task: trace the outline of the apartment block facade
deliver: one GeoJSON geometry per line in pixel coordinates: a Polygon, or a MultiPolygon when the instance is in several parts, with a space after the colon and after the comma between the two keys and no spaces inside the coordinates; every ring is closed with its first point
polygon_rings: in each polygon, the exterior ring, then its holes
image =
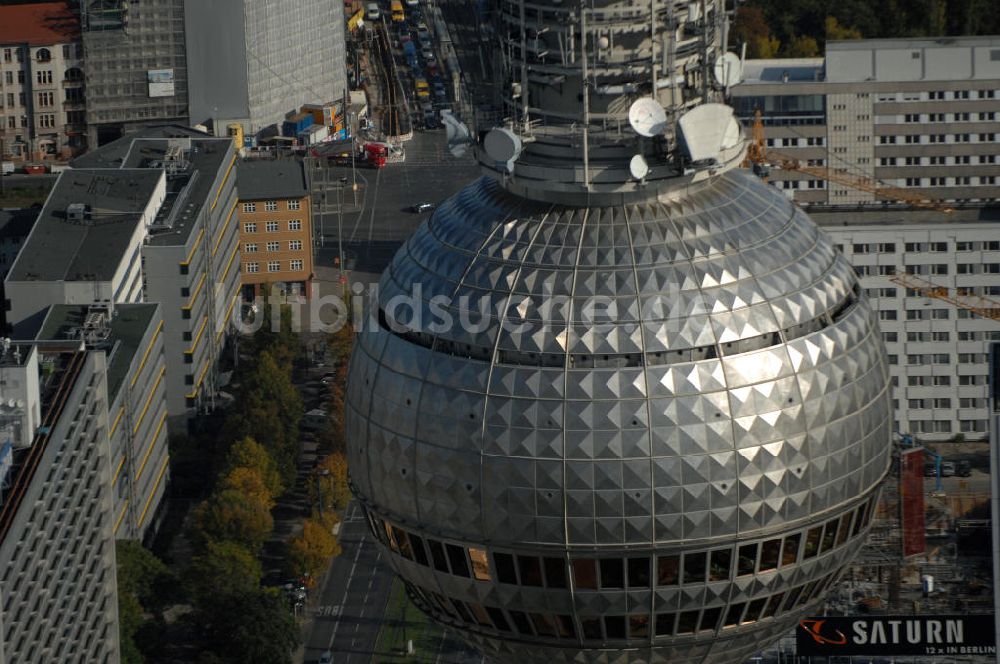
{"type": "MultiPolygon", "coordinates": [[[[769,151],[798,160],[804,166],[827,167],[836,174],[864,180],[877,187],[899,187],[932,200],[975,203],[996,200],[1000,194],[1000,37],[972,37],[964,38],[868,40],[829,42],[825,58],[747,61],[744,81],[733,88],[731,102],[745,125],[753,121],[755,109],[762,112],[769,151]]],[[[770,181],[799,203],[825,205],[866,204],[884,200],[874,193],[799,171],[772,168],[770,181]]]]}
{"type": "Polygon", "coordinates": [[[960,295],[958,300],[981,306],[1000,308],[1000,208],[959,210],[948,216],[934,211],[810,212],[852,264],[879,318],[892,376],[895,429],[926,441],[945,441],[960,436],[967,440],[986,440],[990,426],[986,359],[991,342],[1000,340],[1000,323],[940,299],[925,297],[895,280],[893,276],[910,274],[921,283],[928,282],[960,295]]]}
{"type": "Polygon", "coordinates": [[[155,532],[169,478],[169,466],[163,324],[160,305],[152,303],[103,306],[56,305],[49,308],[35,337],[35,343],[44,348],[76,347],[105,354],[108,403],[108,428],[112,467],[111,481],[114,503],[113,536],[117,539],[145,540],[155,532]]]}
{"type": "Polygon", "coordinates": [[[238,213],[241,250],[241,280],[245,300],[250,300],[260,293],[265,284],[279,288],[289,294],[311,296],[314,272],[311,221],[311,201],[303,164],[296,160],[246,160],[239,163],[238,170],[239,209],[238,213]]]}
{"type": "Polygon", "coordinates": [[[0,5],[0,147],[0,158],[17,160],[66,159],[86,148],[85,119],[85,90],[79,24],[78,18],[65,3],[33,3],[17,5],[0,5]]]}
{"type": "Polygon", "coordinates": [[[3,426],[16,442],[0,450],[0,467],[5,479],[0,506],[0,662],[47,664],[54,661],[117,664],[120,660],[118,636],[118,607],[113,527],[114,523],[104,353],[75,350],[43,350],[32,345],[3,345],[0,372],[6,390],[17,392],[13,407],[5,406],[3,426]]]}

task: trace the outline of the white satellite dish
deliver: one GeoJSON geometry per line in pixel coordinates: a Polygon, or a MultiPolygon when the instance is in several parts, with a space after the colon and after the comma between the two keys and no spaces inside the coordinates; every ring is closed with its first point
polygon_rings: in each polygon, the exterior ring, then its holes
{"type": "Polygon", "coordinates": [[[742,79],[742,64],[739,57],[735,53],[727,52],[718,57],[715,62],[714,69],[714,76],[719,85],[725,88],[731,87],[739,83],[742,79]]]}
{"type": "Polygon", "coordinates": [[[640,180],[644,178],[649,173],[649,165],[641,154],[636,154],[631,159],[629,165],[629,171],[633,178],[640,180]]]}
{"type": "Polygon", "coordinates": [[[493,128],[486,136],[483,142],[483,146],[487,154],[496,162],[504,162],[509,164],[518,158],[522,149],[522,142],[519,136],[509,129],[503,128],[493,128]]]}
{"type": "Polygon", "coordinates": [[[678,122],[678,132],[681,144],[693,161],[717,160],[722,151],[736,146],[740,138],[740,127],[733,114],[733,109],[727,105],[715,103],[699,105],[682,115],[678,122]]]}
{"type": "Polygon", "coordinates": [[[665,131],[667,123],[667,116],[662,106],[651,97],[643,97],[632,103],[628,113],[628,120],[634,131],[641,136],[650,137],[661,134],[665,131]]]}

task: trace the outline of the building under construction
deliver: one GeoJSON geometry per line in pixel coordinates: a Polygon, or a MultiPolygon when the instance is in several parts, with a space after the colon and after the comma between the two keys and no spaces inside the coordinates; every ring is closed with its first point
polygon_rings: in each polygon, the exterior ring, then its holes
{"type": "Polygon", "coordinates": [[[87,89],[86,115],[89,145],[94,147],[119,137],[129,129],[156,124],[188,122],[188,101],[184,17],[184,0],[144,0],[140,4],[123,0],[79,0],[87,89]]]}

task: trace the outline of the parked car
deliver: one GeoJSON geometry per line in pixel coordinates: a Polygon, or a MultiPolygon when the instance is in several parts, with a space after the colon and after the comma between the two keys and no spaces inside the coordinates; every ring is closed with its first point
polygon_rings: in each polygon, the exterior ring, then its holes
{"type": "Polygon", "coordinates": [[[431,112],[425,112],[424,121],[425,127],[428,129],[435,129],[440,127],[440,122],[435,114],[432,110],[431,112]]]}
{"type": "Polygon", "coordinates": [[[328,650],[321,654],[320,658],[317,660],[317,664],[333,664],[333,656],[332,651],[328,650]]]}
{"type": "Polygon", "coordinates": [[[935,462],[931,461],[932,462],[925,462],[924,467],[924,477],[934,477],[937,471],[935,462]]]}
{"type": "Polygon", "coordinates": [[[433,57],[429,59],[425,58],[427,61],[427,73],[429,77],[436,77],[438,74],[438,66],[436,62],[433,57]]]}
{"type": "Polygon", "coordinates": [[[962,460],[957,462],[956,467],[956,475],[960,477],[969,477],[972,473],[972,469],[971,462],[967,460],[962,460]]]}
{"type": "Polygon", "coordinates": [[[421,99],[427,99],[430,95],[429,87],[427,82],[424,78],[420,77],[415,79],[414,86],[417,97],[421,99]]]}
{"type": "Polygon", "coordinates": [[[373,2],[367,5],[365,11],[365,18],[376,21],[380,19],[381,15],[380,10],[377,3],[373,2]]]}
{"type": "Polygon", "coordinates": [[[955,464],[949,461],[941,461],[941,477],[951,477],[955,475],[956,471],[955,464]]]}
{"type": "Polygon", "coordinates": [[[413,205],[411,207],[412,212],[417,213],[421,213],[431,211],[436,208],[436,204],[428,202],[421,202],[413,205]]]}
{"type": "Polygon", "coordinates": [[[409,7],[417,7],[419,3],[419,0],[405,0],[405,4],[409,7]]]}

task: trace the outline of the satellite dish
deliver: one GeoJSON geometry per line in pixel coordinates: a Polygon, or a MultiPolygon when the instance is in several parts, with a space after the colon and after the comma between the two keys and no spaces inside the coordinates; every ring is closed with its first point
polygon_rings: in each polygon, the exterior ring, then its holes
{"type": "Polygon", "coordinates": [[[522,148],[522,143],[520,138],[511,130],[504,128],[495,128],[488,132],[483,142],[483,146],[487,154],[496,162],[504,162],[510,165],[520,155],[522,148]]]}
{"type": "Polygon", "coordinates": [[[740,139],[740,127],[733,114],[733,109],[727,105],[715,103],[699,105],[682,115],[678,122],[678,132],[681,144],[690,157],[692,161],[717,160],[722,151],[734,147],[740,139]]]}
{"type": "Polygon", "coordinates": [[[641,136],[650,137],[661,134],[665,131],[667,123],[666,114],[662,106],[651,97],[643,97],[635,101],[629,109],[628,116],[629,122],[634,131],[641,136]]]}
{"type": "Polygon", "coordinates": [[[452,115],[450,111],[442,111],[441,116],[442,123],[445,125],[447,140],[447,146],[452,155],[456,157],[460,157],[464,155],[468,148],[473,142],[472,136],[467,126],[452,115]]]}
{"type": "Polygon", "coordinates": [[[629,171],[633,178],[640,180],[644,178],[649,173],[649,167],[644,157],[640,154],[636,154],[631,159],[629,163],[629,171]]]}
{"type": "Polygon", "coordinates": [[[721,55],[716,59],[714,67],[714,76],[719,85],[725,88],[728,88],[739,83],[742,79],[742,64],[738,55],[728,52],[721,55]]]}

